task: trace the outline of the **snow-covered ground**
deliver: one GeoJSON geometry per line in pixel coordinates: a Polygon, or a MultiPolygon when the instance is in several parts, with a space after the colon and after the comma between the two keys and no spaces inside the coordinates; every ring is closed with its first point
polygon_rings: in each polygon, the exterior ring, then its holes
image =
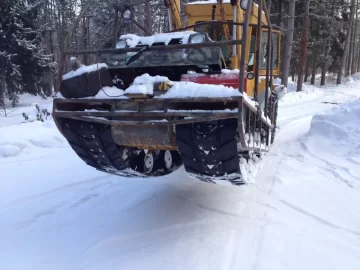
{"type": "Polygon", "coordinates": [[[343,85],[323,88],[306,87],[303,93],[289,92],[280,103],[279,126],[276,141],[271,150],[263,159],[261,168],[252,184],[238,188],[200,183],[186,176],[182,169],[167,177],[154,179],[126,179],[101,173],[85,165],[74,153],[51,121],[43,123],[37,122],[21,124],[23,111],[29,113],[34,111],[34,101],[46,107],[51,101],[40,101],[27,96],[20,100],[21,106],[10,113],[8,118],[0,117],[0,269],[12,270],[117,269],[237,269],[267,270],[278,269],[290,270],[328,269],[341,270],[360,269],[360,121],[360,75],[348,79],[343,85]]]}

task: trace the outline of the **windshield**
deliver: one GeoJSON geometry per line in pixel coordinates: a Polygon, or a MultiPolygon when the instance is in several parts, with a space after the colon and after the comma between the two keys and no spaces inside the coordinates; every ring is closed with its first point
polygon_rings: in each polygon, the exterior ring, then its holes
{"type": "MultiPolygon", "coordinates": [[[[217,41],[225,41],[226,37],[224,31],[224,26],[223,24],[213,23],[210,22],[205,24],[199,25],[195,25],[195,31],[208,33],[209,36],[212,40],[217,41]]],[[[225,45],[221,46],[222,52],[225,59],[231,58],[230,57],[229,46],[225,45]]],[[[228,24],[229,33],[229,37],[231,41],[233,37],[232,33],[232,29],[233,25],[231,21],[230,20],[228,24]]],[[[198,21],[197,24],[202,22],[204,21],[198,21]]]]}

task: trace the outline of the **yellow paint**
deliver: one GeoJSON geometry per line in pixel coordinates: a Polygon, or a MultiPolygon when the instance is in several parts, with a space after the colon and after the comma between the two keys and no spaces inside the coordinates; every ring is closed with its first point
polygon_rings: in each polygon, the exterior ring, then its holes
{"type": "Polygon", "coordinates": [[[179,29],[183,27],[181,16],[180,0],[165,0],[165,2],[171,14],[172,20],[172,27],[176,29],[179,29]]]}
{"type": "MultiPolygon", "coordinates": [[[[185,14],[187,17],[187,25],[194,25],[198,22],[203,21],[208,21],[212,20],[212,9],[213,5],[216,5],[215,20],[223,20],[225,16],[229,22],[233,22],[233,8],[230,3],[223,3],[224,14],[221,14],[221,3],[215,4],[190,4],[185,5],[185,14]]],[[[236,45],[236,56],[230,56],[230,69],[239,69],[241,50],[241,45],[236,45]]],[[[246,46],[246,64],[247,66],[250,54],[251,39],[251,35],[256,33],[256,27],[248,27],[248,40],[246,46]]],[[[257,24],[258,20],[258,6],[254,4],[251,11],[250,24],[257,24]]],[[[238,0],[236,22],[244,22],[245,16],[245,11],[240,8],[240,2],[238,0]]],[[[247,85],[247,92],[249,96],[253,96],[255,84],[255,80],[248,80],[247,85]]],[[[265,89],[265,79],[260,79],[259,88],[259,96],[265,89]]],[[[237,40],[242,39],[242,26],[237,26],[237,40]]],[[[280,65],[279,63],[276,69],[273,70],[273,75],[276,76],[280,75],[280,65]]],[[[267,25],[265,14],[263,12],[262,21],[262,25],[267,25]]],[[[260,69],[260,76],[266,76],[266,69],[260,69]]],[[[280,63],[280,38],[278,42],[278,58],[280,63]]],[[[229,27],[230,35],[233,32],[232,27],[229,27]]],[[[282,36],[279,31],[272,30],[274,32],[278,32],[280,37],[282,36]]],[[[178,5],[179,0],[175,0],[178,5]]],[[[254,63],[255,66],[258,63],[254,63]]]]}

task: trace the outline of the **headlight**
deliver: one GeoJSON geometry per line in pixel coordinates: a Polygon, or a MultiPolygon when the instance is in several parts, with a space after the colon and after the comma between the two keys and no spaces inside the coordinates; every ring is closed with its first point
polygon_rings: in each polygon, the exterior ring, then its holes
{"type": "Polygon", "coordinates": [[[252,72],[248,72],[247,75],[247,79],[249,80],[253,80],[255,78],[255,74],[252,72]]]}
{"type": "Polygon", "coordinates": [[[248,0],[241,0],[240,5],[241,8],[246,11],[247,10],[248,0]]]}
{"type": "Polygon", "coordinates": [[[116,47],[118,49],[122,49],[127,47],[127,42],[125,40],[121,40],[117,42],[116,47]]]}
{"type": "Polygon", "coordinates": [[[201,34],[197,34],[193,35],[190,39],[190,43],[194,44],[203,43],[205,42],[205,36],[201,34]]]}

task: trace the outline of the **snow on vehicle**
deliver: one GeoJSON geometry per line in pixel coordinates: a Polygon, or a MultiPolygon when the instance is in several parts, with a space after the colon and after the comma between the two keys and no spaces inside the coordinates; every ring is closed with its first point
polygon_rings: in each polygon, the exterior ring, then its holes
{"type": "Polygon", "coordinates": [[[273,83],[274,76],[279,76],[280,32],[273,30],[265,1],[254,4],[252,0],[244,1],[206,1],[190,3],[185,6],[188,26],[184,27],[180,19],[180,1],[169,0],[165,3],[169,9],[172,30],[168,32],[145,37],[130,34],[121,36],[114,49],[106,49],[70,52],[64,52],[66,56],[96,54],[96,63],[90,66],[83,66],[64,75],[61,80],[59,97],[54,99],[53,115],[58,127],[76,153],[89,165],[99,170],[127,177],[148,177],[168,175],[183,165],[188,174],[205,182],[239,185],[244,183],[239,164],[241,158],[250,159],[252,154],[258,155],[269,150],[275,136],[278,100],[284,92],[283,87],[273,83]]]}

